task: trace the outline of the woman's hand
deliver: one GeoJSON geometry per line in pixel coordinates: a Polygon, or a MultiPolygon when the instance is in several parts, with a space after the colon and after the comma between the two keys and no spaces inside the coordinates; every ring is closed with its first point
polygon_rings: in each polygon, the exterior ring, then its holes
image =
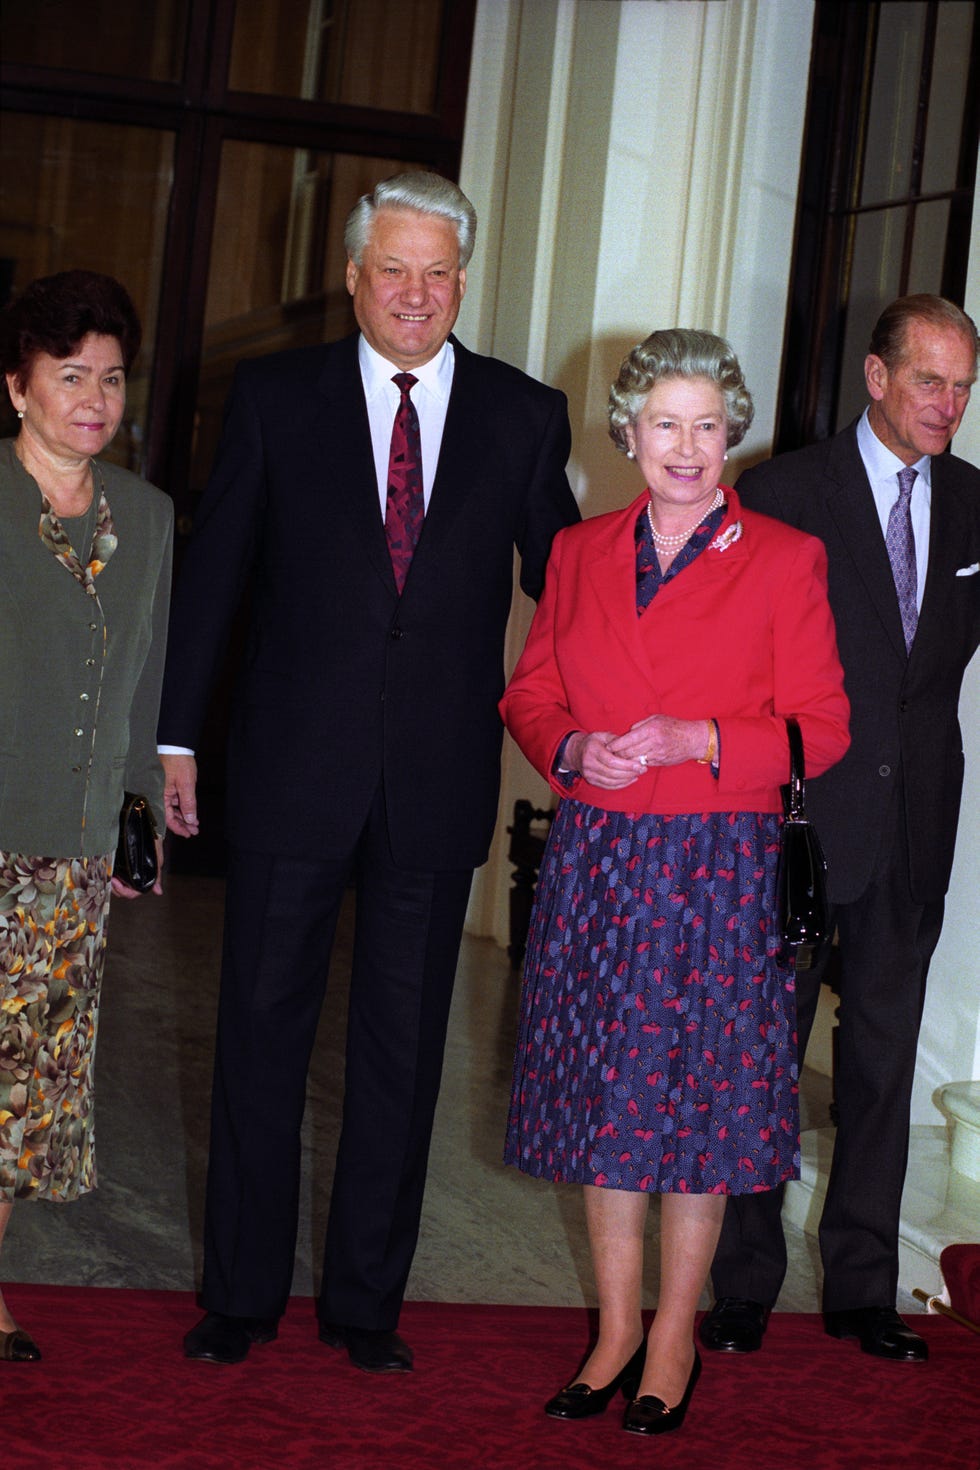
{"type": "MultiPolygon", "coordinates": [[[[162,878],[164,859],[164,845],[162,837],[158,836],[155,839],[155,845],[157,861],[157,879],[150,891],[158,895],[163,895],[162,878]]],[[[112,892],[118,897],[128,899],[140,898],[142,894],[114,875],[111,881],[112,892]]]]}
{"type": "Polygon", "coordinates": [[[632,783],[645,770],[645,764],[637,758],[619,753],[613,748],[627,736],[616,736],[611,732],[576,732],[567,741],[562,764],[580,773],[589,784],[609,790],[621,789],[632,783]]]}
{"type": "Polygon", "coordinates": [[[639,762],[641,768],[655,766],[672,766],[691,760],[702,760],[708,752],[710,724],[708,720],[688,721],[657,714],[636,723],[624,734],[614,739],[610,748],[610,754],[622,759],[639,762]]]}

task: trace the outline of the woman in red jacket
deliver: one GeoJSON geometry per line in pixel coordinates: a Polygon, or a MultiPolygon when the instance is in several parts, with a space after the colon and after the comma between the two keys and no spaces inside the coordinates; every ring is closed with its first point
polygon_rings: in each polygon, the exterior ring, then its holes
{"type": "Polygon", "coordinates": [[[620,1388],[629,1400],[623,1427],[635,1433],[657,1434],[680,1426],[701,1368],[692,1338],[695,1312],[715,1248],[727,1194],[770,1189],[800,1172],[793,971],[778,962],[772,910],[782,806],[779,787],[788,778],[787,714],[801,723],[808,775],[817,775],[841,757],[848,745],[848,708],[826,592],[826,556],[821,542],[741,507],[733,490],[719,484],[727,449],[741,441],[752,419],[752,402],[730,346],[710,333],[676,328],[654,333],[628,355],[610,394],[610,434],[619,449],[637,462],[647,486],[630,506],[558,533],[529,640],[500,706],[506,724],[525,754],[562,797],[552,826],[529,934],[506,1159],[531,1175],[582,1184],[599,1301],[599,1337],[574,1380],[545,1406],[553,1418],[578,1419],[603,1411],[620,1388]],[[641,1316],[644,1223],[650,1194],[661,1194],[661,1284],[655,1321],[644,1343],[641,1316]]]}

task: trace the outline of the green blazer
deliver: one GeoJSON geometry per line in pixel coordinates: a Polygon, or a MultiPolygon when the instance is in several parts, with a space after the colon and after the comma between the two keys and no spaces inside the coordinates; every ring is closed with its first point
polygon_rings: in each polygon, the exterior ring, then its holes
{"type": "Polygon", "coordinates": [[[46,516],[39,487],[17,459],[12,440],[0,441],[0,851],[58,858],[114,853],[124,789],[147,795],[163,832],[163,777],[155,739],[169,607],[173,514],[170,498],[129,471],[96,461],[96,493],[90,514],[60,524],[46,516]],[[72,548],[71,536],[88,544],[72,548]]]}

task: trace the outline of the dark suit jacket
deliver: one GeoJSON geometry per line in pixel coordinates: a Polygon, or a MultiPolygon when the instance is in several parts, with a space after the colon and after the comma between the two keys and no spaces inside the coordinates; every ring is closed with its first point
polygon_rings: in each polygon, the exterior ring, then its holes
{"type": "Polygon", "coordinates": [[[906,655],[897,597],[874,500],[857,446],[856,422],[830,440],[776,458],[744,472],[737,485],[744,503],[820,537],[828,550],[830,598],[851,709],[851,747],[841,762],[808,786],[808,805],[826,850],[831,901],[852,902],[866,887],[896,780],[901,780],[909,854],[912,896],[918,903],[941,899],[949,884],[962,784],[963,754],[957,711],[963,674],[980,641],[980,574],[956,575],[980,561],[980,470],[951,455],[933,457],[929,561],[923,603],[911,652],[906,655]]]}
{"type": "Polygon", "coordinates": [[[252,603],[246,653],[233,712],[228,761],[229,835],[237,845],[257,851],[337,858],[350,851],[383,775],[395,861],[416,868],[469,868],[485,861],[496,817],[502,725],[496,708],[503,686],[503,639],[511,601],[514,545],[521,554],[521,584],[532,597],[540,594],[553,533],[579,516],[564,472],[571,441],[564,396],[500,361],[474,355],[455,341],[454,379],[430,505],[403,595],[397,596],[381,516],[355,335],[338,343],[243,362],[236,373],[215,468],[200,509],[175,596],[160,727],[160,742],[195,746],[230,623],[251,576],[252,603]]]}

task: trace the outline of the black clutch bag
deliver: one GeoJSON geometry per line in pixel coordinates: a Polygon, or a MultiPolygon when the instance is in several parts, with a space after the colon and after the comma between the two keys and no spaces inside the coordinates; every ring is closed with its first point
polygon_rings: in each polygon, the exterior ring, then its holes
{"type": "Polygon", "coordinates": [[[793,957],[798,970],[812,968],[830,937],[825,878],[826,862],[816,830],[806,817],[804,749],[799,724],[793,717],[786,718],[790,754],[790,783],[783,791],[785,819],[781,832],[776,891],[777,926],[781,941],[780,956],[785,962],[793,957]]]}
{"type": "Polygon", "coordinates": [[[119,838],[112,875],[138,892],[144,892],[152,888],[159,877],[155,843],[157,831],[149,803],[144,797],[125,791],[120,817],[119,838]]]}

